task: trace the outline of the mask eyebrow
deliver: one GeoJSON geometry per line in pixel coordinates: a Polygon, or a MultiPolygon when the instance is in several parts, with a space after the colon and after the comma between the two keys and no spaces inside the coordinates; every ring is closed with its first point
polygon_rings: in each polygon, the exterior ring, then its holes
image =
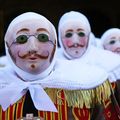
{"type": "Polygon", "coordinates": [[[46,32],[49,34],[50,34],[48,30],[44,28],[40,28],[36,30],[38,31],[37,32],[45,31],[46,32]]]}
{"type": "Polygon", "coordinates": [[[78,31],[83,31],[85,30],[80,28],[78,29],[76,30],[78,31]]]}
{"type": "Polygon", "coordinates": [[[73,32],[73,30],[71,29],[69,29],[65,32],[73,32]]]}
{"type": "Polygon", "coordinates": [[[109,39],[115,39],[117,37],[112,37],[109,39]]]}
{"type": "Polygon", "coordinates": [[[17,32],[17,34],[23,32],[28,32],[30,30],[26,28],[23,28],[21,29],[17,32]]]}

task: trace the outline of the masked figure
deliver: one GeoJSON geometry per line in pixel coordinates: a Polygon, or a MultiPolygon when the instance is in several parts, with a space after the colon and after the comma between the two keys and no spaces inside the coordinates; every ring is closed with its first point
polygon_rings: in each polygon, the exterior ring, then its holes
{"type": "MultiPolygon", "coordinates": [[[[106,30],[101,37],[101,48],[105,49],[106,50],[110,51],[118,55],[120,55],[120,29],[118,28],[111,28],[107,30],[106,30]]],[[[116,100],[117,100],[119,107],[120,105],[120,97],[118,93],[119,93],[120,89],[120,80],[119,77],[116,81],[116,86],[114,90],[116,100]]],[[[117,69],[115,73],[116,73],[116,76],[119,76],[120,72],[118,69],[117,69]]],[[[112,59],[111,60],[112,62],[112,59]]]]}
{"type": "Polygon", "coordinates": [[[102,38],[101,36],[102,47],[107,50],[111,51],[119,55],[120,55],[120,29],[118,28],[113,28],[109,29],[103,33],[102,38]]]}
{"type": "Polygon", "coordinates": [[[53,68],[54,64],[54,57],[56,49],[56,32],[54,26],[44,17],[43,16],[36,13],[29,12],[21,15],[20,15],[13,20],[10,24],[5,35],[5,41],[6,53],[8,58],[11,65],[12,66],[6,66],[5,68],[1,68],[0,76],[3,76],[1,80],[0,81],[0,87],[1,91],[0,94],[4,97],[1,97],[0,101],[1,107],[2,105],[3,110],[0,111],[0,119],[3,120],[17,120],[17,119],[26,115],[26,113],[34,113],[35,116],[39,113],[35,110],[53,111],[56,112],[57,110],[53,103],[49,97],[40,85],[36,83],[33,82],[41,80],[47,77],[51,72],[53,68]],[[32,101],[31,103],[29,99],[31,95],[32,101]],[[27,101],[28,105],[25,105],[27,101]],[[49,105],[44,105],[47,104],[49,105]]]}
{"type": "MultiPolygon", "coordinates": [[[[119,64],[118,57],[117,59],[118,56],[106,50],[102,50],[99,46],[99,48],[94,46],[96,45],[93,44],[93,39],[90,39],[91,34],[91,28],[88,19],[84,15],[79,12],[73,11],[72,11],[64,14],[60,19],[58,26],[58,35],[60,46],[58,53],[58,58],[61,59],[68,59],[68,60],[76,62],[76,61],[83,62],[83,61],[88,64],[91,65],[95,65],[98,67],[102,68],[107,71],[107,72],[109,75],[109,82],[112,82],[108,85],[110,85],[110,90],[111,88],[112,92],[115,87],[115,82],[120,76],[120,75],[117,74],[117,71],[118,67],[116,67],[116,63],[119,64]]],[[[76,108],[72,108],[72,113],[75,119],[87,120],[89,119],[94,120],[100,120],[104,119],[107,120],[111,120],[113,119],[118,120],[119,118],[120,113],[117,111],[120,111],[119,107],[117,102],[115,102],[116,100],[115,96],[112,93],[112,97],[107,99],[106,101],[102,100],[102,104],[95,104],[92,106],[90,106],[91,109],[88,108],[88,106],[86,106],[81,109],[76,108]],[[116,111],[118,112],[113,112],[113,110],[116,111]],[[81,113],[79,114],[75,115],[77,114],[75,113],[81,113]],[[114,99],[114,102],[111,100],[114,99]],[[87,111],[86,113],[84,112],[87,111]]],[[[79,69],[74,69],[72,68],[74,72],[75,71],[79,69]]],[[[94,72],[92,73],[96,76],[94,73],[94,72]]],[[[97,78],[96,81],[97,83],[97,78]]]]}

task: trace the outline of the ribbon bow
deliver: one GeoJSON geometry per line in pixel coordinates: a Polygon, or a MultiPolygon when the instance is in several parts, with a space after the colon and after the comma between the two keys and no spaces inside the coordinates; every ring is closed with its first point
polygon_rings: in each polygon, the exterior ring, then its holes
{"type": "Polygon", "coordinates": [[[26,82],[20,81],[16,84],[17,83],[12,83],[10,84],[6,87],[0,90],[0,96],[3,96],[0,99],[0,104],[2,107],[4,111],[11,105],[12,105],[16,102],[29,90],[31,97],[35,107],[37,107],[35,108],[39,110],[48,111],[57,112],[57,110],[53,103],[49,97],[43,89],[41,85],[39,84],[41,83],[30,82],[26,82]]]}

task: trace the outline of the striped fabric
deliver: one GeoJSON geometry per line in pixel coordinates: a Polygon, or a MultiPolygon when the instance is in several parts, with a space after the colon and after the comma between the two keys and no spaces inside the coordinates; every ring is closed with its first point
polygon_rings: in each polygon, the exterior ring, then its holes
{"type": "MultiPolygon", "coordinates": [[[[62,105],[60,105],[56,104],[57,110],[58,108],[58,113],[48,112],[46,112],[38,111],[38,116],[44,118],[46,120],[69,120],[69,116],[68,109],[69,109],[67,103],[65,99],[62,99],[62,105]]],[[[17,102],[17,103],[12,106],[9,107],[5,112],[0,109],[0,120],[16,120],[23,117],[23,108],[25,99],[25,95],[24,97],[17,102]]],[[[88,109],[84,108],[85,109],[72,108],[72,118],[76,119],[74,120],[79,120],[80,118],[84,120],[89,120],[90,115],[88,114],[90,114],[88,109]]],[[[62,90],[61,94],[61,98],[64,98],[64,93],[62,90]]]]}
{"type": "Polygon", "coordinates": [[[2,111],[2,109],[0,109],[0,120],[17,120],[17,119],[22,117],[23,105],[24,105],[25,97],[25,96],[21,99],[15,104],[9,107],[6,111],[2,111]]]}
{"type": "Polygon", "coordinates": [[[88,109],[84,107],[83,109],[75,108],[69,108],[65,99],[63,98],[65,98],[64,93],[65,92],[61,91],[62,105],[58,105],[57,103],[56,107],[58,108],[58,113],[48,112],[43,112],[39,111],[39,118],[41,116],[42,117],[46,120],[68,120],[72,119],[73,120],[73,119],[78,120],[90,120],[90,113],[89,109],[88,109]],[[72,115],[70,115],[72,118],[69,118],[69,113],[69,109],[72,109],[72,115]]]}
{"type": "MultiPolygon", "coordinates": [[[[62,90],[59,95],[61,95],[58,97],[61,97],[61,105],[56,102],[58,102],[57,99],[55,104],[58,110],[58,113],[48,112],[38,111],[38,117],[41,117],[45,119],[43,120],[88,120],[92,119],[90,118],[91,116],[90,109],[89,109],[84,106],[84,107],[80,109],[81,108],[73,108],[68,107],[67,101],[65,99],[64,93],[62,90]],[[68,112],[70,111],[71,113],[68,112]]],[[[0,109],[0,120],[17,120],[18,118],[22,118],[23,116],[23,108],[25,100],[25,96],[21,99],[15,104],[14,105],[9,107],[6,111],[2,111],[2,109],[0,109]]],[[[114,111],[114,109],[115,105],[114,107],[110,98],[109,100],[105,101],[104,104],[104,112],[105,120],[113,120],[113,116],[114,118],[114,120],[118,120],[118,116],[117,115],[114,111]]],[[[112,88],[115,89],[115,84],[112,84],[112,88]]]]}

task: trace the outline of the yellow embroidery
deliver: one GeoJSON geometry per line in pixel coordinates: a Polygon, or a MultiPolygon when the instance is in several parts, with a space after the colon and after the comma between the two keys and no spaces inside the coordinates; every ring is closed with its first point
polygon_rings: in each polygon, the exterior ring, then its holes
{"type": "Polygon", "coordinates": [[[64,91],[65,98],[63,98],[61,97],[61,93],[59,92],[63,91],[60,89],[46,89],[46,91],[50,97],[53,101],[54,103],[58,102],[56,103],[61,105],[62,103],[63,105],[63,101],[61,101],[65,99],[66,100],[69,107],[72,107],[83,108],[84,105],[86,108],[90,108],[93,105],[97,103],[100,103],[101,104],[109,98],[111,94],[110,86],[110,82],[107,80],[102,84],[93,89],[83,90],[63,90],[64,91]]]}

